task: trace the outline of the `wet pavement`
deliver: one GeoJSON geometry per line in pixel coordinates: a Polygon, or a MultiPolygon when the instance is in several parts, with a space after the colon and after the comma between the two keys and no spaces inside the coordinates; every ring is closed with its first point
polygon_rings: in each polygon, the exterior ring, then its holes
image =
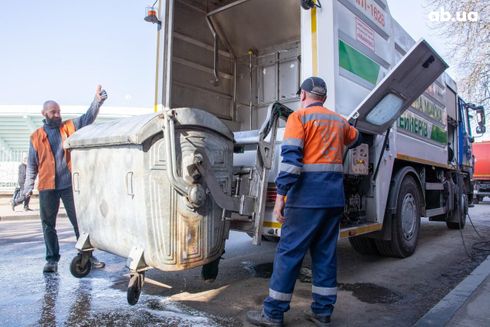
{"type": "Polygon", "coordinates": [[[126,301],[126,289],[128,277],[124,259],[107,253],[95,252],[96,256],[107,264],[105,269],[92,271],[88,276],[82,279],[74,278],[69,271],[70,261],[76,254],[72,232],[66,219],[58,219],[58,232],[62,257],[59,263],[58,273],[50,274],[42,274],[44,245],[38,221],[4,222],[0,226],[0,247],[3,253],[0,269],[0,295],[2,299],[0,306],[0,326],[233,326],[232,320],[203,313],[178,302],[169,300],[168,295],[144,295],[136,306],[129,306],[126,301]]]}
{"type": "MultiPolygon", "coordinates": [[[[0,326],[248,326],[244,317],[247,310],[259,307],[267,293],[276,243],[268,242],[259,247],[251,245],[251,240],[246,234],[232,232],[217,280],[210,285],[200,280],[200,269],[177,272],[148,271],[140,300],[136,306],[127,305],[126,292],[129,277],[124,258],[96,250],[95,255],[107,264],[103,270],[94,270],[84,279],[74,278],[69,271],[70,260],[76,255],[73,232],[67,218],[59,218],[58,229],[62,256],[57,274],[43,275],[42,270],[44,263],[44,244],[39,220],[12,220],[0,221],[0,248],[3,254],[0,260],[0,326]]],[[[333,326],[411,326],[436,304],[483,261],[488,253],[471,248],[472,244],[480,240],[468,223],[463,233],[465,243],[474,258],[468,258],[462,243],[460,231],[447,230],[445,224],[423,220],[421,234],[416,253],[405,260],[360,255],[353,251],[346,240],[339,241],[339,287],[338,300],[333,318],[333,326]]],[[[295,289],[291,311],[286,314],[286,326],[313,326],[302,318],[302,311],[308,310],[311,299],[311,285],[304,273],[295,289]]],[[[484,238],[490,238],[490,202],[485,202],[470,210],[475,225],[484,238]]],[[[303,264],[307,274],[310,263],[308,256],[303,264]]]]}

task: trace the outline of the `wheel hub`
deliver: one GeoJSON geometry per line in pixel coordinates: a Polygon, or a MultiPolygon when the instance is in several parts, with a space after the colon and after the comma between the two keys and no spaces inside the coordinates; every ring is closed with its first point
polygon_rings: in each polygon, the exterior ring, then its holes
{"type": "Polygon", "coordinates": [[[417,209],[416,202],[414,197],[411,193],[407,193],[403,199],[402,205],[401,216],[403,236],[406,240],[410,240],[414,235],[416,227],[417,213],[417,209]]]}

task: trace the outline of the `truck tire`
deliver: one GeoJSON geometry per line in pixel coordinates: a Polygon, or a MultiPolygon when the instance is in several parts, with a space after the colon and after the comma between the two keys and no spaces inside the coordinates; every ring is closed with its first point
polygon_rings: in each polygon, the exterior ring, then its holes
{"type": "Polygon", "coordinates": [[[479,196],[474,196],[473,200],[473,204],[479,204],[479,203],[481,200],[479,196]]]}
{"type": "Polygon", "coordinates": [[[358,236],[354,237],[349,237],[349,242],[353,249],[360,254],[365,255],[379,255],[379,252],[376,246],[375,240],[364,236],[358,236]]]}
{"type": "Polygon", "coordinates": [[[415,180],[412,176],[408,175],[404,177],[401,185],[397,200],[396,212],[391,225],[391,240],[375,240],[376,246],[380,254],[384,256],[403,258],[410,256],[415,252],[420,229],[421,209],[421,195],[417,184],[415,180]]]}
{"type": "Polygon", "coordinates": [[[457,209],[453,212],[451,221],[446,221],[446,224],[449,229],[457,230],[462,229],[464,229],[466,221],[466,217],[468,212],[468,201],[466,195],[463,194],[460,199],[460,202],[457,209]]]}

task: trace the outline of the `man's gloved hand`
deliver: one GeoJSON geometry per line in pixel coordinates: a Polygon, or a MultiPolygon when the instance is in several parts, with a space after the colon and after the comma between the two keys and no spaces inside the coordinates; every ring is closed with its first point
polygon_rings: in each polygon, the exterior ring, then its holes
{"type": "Polygon", "coordinates": [[[102,103],[106,100],[108,96],[106,91],[104,89],[103,90],[101,85],[97,85],[96,90],[95,99],[96,97],[97,102],[102,103]]]}
{"type": "Polygon", "coordinates": [[[24,194],[24,195],[26,198],[31,196],[33,193],[33,191],[31,190],[27,190],[24,194]]]}

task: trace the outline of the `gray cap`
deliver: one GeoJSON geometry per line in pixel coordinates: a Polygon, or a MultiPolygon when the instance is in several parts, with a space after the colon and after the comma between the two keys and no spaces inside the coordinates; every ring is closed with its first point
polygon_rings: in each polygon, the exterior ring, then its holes
{"type": "Polygon", "coordinates": [[[306,79],[305,79],[301,85],[301,86],[297,93],[299,95],[301,91],[302,90],[303,90],[309,93],[324,97],[327,95],[327,89],[325,81],[322,78],[318,77],[310,77],[306,79]]]}

